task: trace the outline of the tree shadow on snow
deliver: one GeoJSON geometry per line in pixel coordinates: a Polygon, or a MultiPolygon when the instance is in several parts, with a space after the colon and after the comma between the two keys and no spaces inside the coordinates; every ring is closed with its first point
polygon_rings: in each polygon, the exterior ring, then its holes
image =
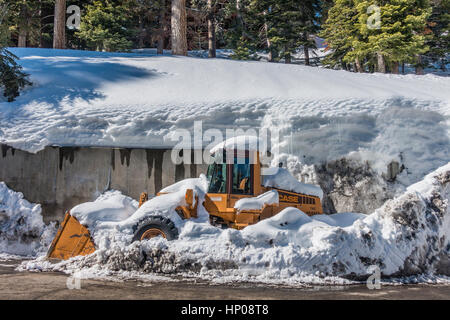
{"type": "Polygon", "coordinates": [[[62,104],[69,104],[76,100],[80,99],[89,102],[90,100],[106,98],[101,91],[101,86],[110,83],[116,83],[132,81],[142,79],[149,79],[161,76],[161,74],[154,70],[148,70],[122,64],[115,57],[111,57],[111,60],[105,60],[109,57],[100,55],[86,58],[74,56],[69,55],[50,57],[33,56],[29,57],[25,56],[20,60],[20,64],[24,67],[25,72],[30,74],[33,85],[22,92],[15,102],[6,104],[7,107],[11,106],[11,111],[15,112],[30,104],[48,104],[55,110],[61,109],[62,104]]]}

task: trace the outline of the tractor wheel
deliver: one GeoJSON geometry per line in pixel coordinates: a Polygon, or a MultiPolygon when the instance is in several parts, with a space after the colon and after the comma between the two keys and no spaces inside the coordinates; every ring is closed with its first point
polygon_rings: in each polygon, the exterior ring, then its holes
{"type": "Polygon", "coordinates": [[[160,236],[168,240],[173,240],[178,238],[178,231],[174,224],[170,219],[160,216],[151,216],[143,221],[138,225],[134,236],[133,241],[141,241],[146,239],[150,239],[155,237],[160,236]]]}

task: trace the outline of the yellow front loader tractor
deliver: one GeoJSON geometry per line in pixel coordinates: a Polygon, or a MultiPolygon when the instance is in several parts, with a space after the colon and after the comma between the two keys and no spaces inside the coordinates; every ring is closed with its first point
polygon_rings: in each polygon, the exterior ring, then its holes
{"type": "MultiPolygon", "coordinates": [[[[211,156],[219,158],[209,165],[207,172],[208,188],[202,204],[209,214],[211,224],[219,227],[241,229],[275,215],[287,207],[294,207],[309,215],[322,214],[321,198],[322,193],[319,187],[300,183],[283,168],[265,168],[261,164],[259,151],[234,149],[223,149],[211,156]],[[236,206],[241,199],[256,199],[270,192],[277,194],[277,201],[265,202],[259,201],[262,205],[255,207],[236,206]]],[[[74,256],[90,254],[95,251],[95,244],[87,227],[82,225],[68,212],[60,226],[59,230],[48,251],[48,258],[67,259],[74,256]]],[[[134,241],[139,241],[159,236],[172,240],[177,238],[178,231],[173,222],[167,217],[150,215],[135,226],[134,241]]],[[[185,204],[176,208],[176,212],[183,219],[197,218],[199,203],[193,189],[186,189],[185,204]]],[[[143,193],[140,198],[139,207],[148,200],[147,194],[143,193]]],[[[161,196],[162,192],[156,196],[161,196]]]]}

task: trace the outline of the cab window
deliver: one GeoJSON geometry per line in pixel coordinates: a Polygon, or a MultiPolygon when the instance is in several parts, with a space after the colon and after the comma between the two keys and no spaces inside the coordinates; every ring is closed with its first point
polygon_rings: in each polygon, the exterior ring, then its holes
{"type": "Polygon", "coordinates": [[[232,194],[252,194],[252,166],[248,163],[243,164],[235,162],[233,166],[232,185],[232,194]]]}
{"type": "Polygon", "coordinates": [[[214,163],[208,166],[207,176],[209,183],[208,193],[226,193],[226,164],[218,164],[214,163]]]}

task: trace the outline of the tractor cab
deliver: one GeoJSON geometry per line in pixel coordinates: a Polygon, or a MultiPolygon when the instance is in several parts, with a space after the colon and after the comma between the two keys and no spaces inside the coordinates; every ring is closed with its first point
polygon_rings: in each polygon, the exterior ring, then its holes
{"type": "MultiPolygon", "coordinates": [[[[226,148],[215,151],[211,154],[212,162],[209,166],[207,172],[207,178],[209,182],[205,204],[210,215],[212,223],[228,227],[232,227],[240,229],[250,224],[257,222],[258,216],[253,214],[250,221],[243,221],[242,226],[238,221],[235,208],[234,208],[237,201],[243,198],[255,197],[264,192],[261,182],[261,168],[259,151],[248,149],[226,148]]],[[[245,216],[241,214],[241,219],[245,216]]]]}
{"type": "Polygon", "coordinates": [[[240,229],[276,214],[286,207],[295,207],[310,215],[323,213],[320,199],[314,192],[307,194],[297,190],[307,190],[321,187],[302,184],[289,174],[285,168],[262,168],[261,159],[265,155],[256,148],[249,148],[248,144],[242,144],[237,147],[232,144],[227,149],[226,144],[211,150],[211,162],[207,171],[207,178],[209,183],[204,205],[210,215],[211,224],[240,229]],[[271,190],[276,190],[280,198],[277,206],[267,206],[258,210],[236,210],[236,202],[244,198],[256,198],[271,190]],[[303,185],[296,190],[289,190],[290,186],[303,185]],[[275,180],[275,184],[265,183],[268,177],[269,182],[275,180]]]}
{"type": "Polygon", "coordinates": [[[232,150],[232,157],[229,156],[225,150],[221,156],[217,155],[212,156],[214,162],[208,166],[207,177],[209,181],[209,186],[208,193],[210,193],[244,195],[254,195],[254,189],[255,165],[249,155],[249,151],[232,150]]]}

